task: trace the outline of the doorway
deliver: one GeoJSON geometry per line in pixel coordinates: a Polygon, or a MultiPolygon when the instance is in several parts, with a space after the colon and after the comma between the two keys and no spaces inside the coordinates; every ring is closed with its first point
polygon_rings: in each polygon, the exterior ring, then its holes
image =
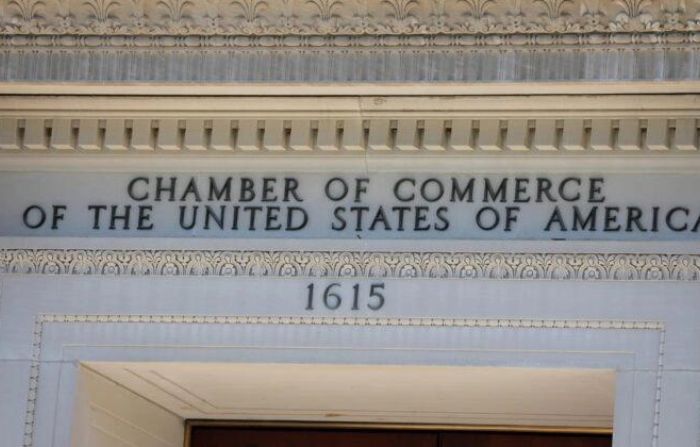
{"type": "Polygon", "coordinates": [[[73,430],[73,447],[111,445],[109,439],[117,437],[138,445],[178,447],[191,440],[191,447],[321,447],[367,446],[434,447],[610,447],[616,375],[615,370],[453,366],[260,363],[168,362],[84,362],[81,367],[73,430]],[[516,433],[512,430],[523,432],[545,430],[551,433],[516,433]]]}
{"type": "Polygon", "coordinates": [[[241,427],[211,426],[193,424],[190,428],[189,447],[386,447],[610,447],[612,443],[612,436],[608,434],[553,433],[470,431],[412,429],[409,425],[404,429],[290,428],[241,427]]]}

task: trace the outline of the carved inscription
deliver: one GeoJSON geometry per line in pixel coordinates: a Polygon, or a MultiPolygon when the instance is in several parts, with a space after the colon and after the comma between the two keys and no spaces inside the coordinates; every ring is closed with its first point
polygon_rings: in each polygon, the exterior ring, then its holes
{"type": "Polygon", "coordinates": [[[29,174],[5,173],[0,179],[0,235],[60,235],[219,237],[377,238],[396,239],[434,238],[451,239],[697,239],[700,232],[700,207],[693,192],[700,188],[700,176],[682,175],[556,175],[516,174],[512,175],[420,174],[323,175],[319,174],[175,175],[86,174],[81,182],[66,174],[29,174]]]}
{"type": "Polygon", "coordinates": [[[385,282],[372,283],[368,285],[359,283],[347,284],[340,282],[333,282],[322,287],[314,283],[309,283],[307,287],[307,298],[305,310],[312,311],[324,308],[333,311],[343,308],[355,311],[368,309],[372,311],[379,311],[385,304],[385,282]]]}

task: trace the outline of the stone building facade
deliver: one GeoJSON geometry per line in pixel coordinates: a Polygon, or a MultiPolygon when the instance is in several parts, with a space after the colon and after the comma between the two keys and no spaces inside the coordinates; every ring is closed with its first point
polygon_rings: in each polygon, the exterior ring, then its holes
{"type": "Polygon", "coordinates": [[[179,446],[186,442],[192,420],[423,427],[612,433],[614,447],[700,447],[700,165],[698,125],[700,78],[700,3],[679,0],[6,0],[0,3],[0,444],[4,446],[179,446]]]}

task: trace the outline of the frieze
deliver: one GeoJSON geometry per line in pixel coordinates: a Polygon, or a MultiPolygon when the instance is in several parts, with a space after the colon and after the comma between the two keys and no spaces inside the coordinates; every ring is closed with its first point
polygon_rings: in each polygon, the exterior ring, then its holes
{"type": "Polygon", "coordinates": [[[0,251],[0,273],[12,274],[157,276],[286,277],[353,277],[420,278],[555,280],[649,280],[700,281],[700,255],[692,254],[544,253],[386,252],[345,251],[244,251],[192,250],[103,250],[81,249],[5,249],[0,251]]]}

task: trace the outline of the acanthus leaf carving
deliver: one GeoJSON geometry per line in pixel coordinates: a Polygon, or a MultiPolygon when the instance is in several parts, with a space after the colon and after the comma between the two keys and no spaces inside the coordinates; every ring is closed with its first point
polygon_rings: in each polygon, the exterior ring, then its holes
{"type": "Polygon", "coordinates": [[[555,20],[566,14],[564,7],[567,3],[571,3],[573,0],[535,0],[537,4],[541,5],[547,18],[551,20],[555,20]]]}
{"type": "Polygon", "coordinates": [[[382,2],[390,7],[391,11],[391,15],[398,21],[404,21],[412,16],[412,10],[418,5],[418,0],[382,0],[382,2]]]}
{"type": "Polygon", "coordinates": [[[46,7],[46,2],[43,0],[8,0],[8,10],[7,14],[12,18],[19,19],[19,23],[28,23],[38,18],[43,18],[42,9],[46,7]]]}
{"type": "Polygon", "coordinates": [[[243,19],[244,22],[249,23],[254,23],[263,18],[260,14],[261,10],[269,6],[266,0],[231,0],[230,4],[238,8],[238,12],[237,17],[243,19]]]}
{"type": "Polygon", "coordinates": [[[318,17],[323,21],[329,21],[337,16],[336,10],[342,5],[342,0],[306,0],[307,4],[312,4],[318,11],[318,17]]]}
{"type": "MultiPolygon", "coordinates": [[[[662,33],[669,30],[693,34],[700,28],[700,3],[683,0],[665,0],[656,2],[649,0],[544,0],[59,0],[4,0],[0,15],[0,34],[75,36],[85,35],[134,37],[180,35],[213,36],[249,36],[259,40],[266,36],[308,35],[337,37],[339,41],[353,37],[363,41],[362,45],[376,45],[387,35],[422,35],[425,42],[461,42],[448,37],[481,34],[492,36],[497,41],[507,35],[551,35],[550,42],[566,34],[662,33]]],[[[636,37],[618,42],[641,42],[636,37]]],[[[690,34],[686,41],[695,42],[695,38],[690,34]]],[[[661,34],[655,42],[668,38],[661,34]]],[[[400,44],[392,40],[391,45],[400,44]]]]}
{"type": "Polygon", "coordinates": [[[191,17],[188,10],[195,7],[195,3],[190,0],[157,0],[156,5],[162,8],[165,13],[165,18],[177,26],[177,23],[182,22],[187,22],[191,17]]]}
{"type": "Polygon", "coordinates": [[[114,0],[84,0],[83,5],[87,6],[90,12],[89,16],[98,22],[105,22],[114,17],[114,11],[119,5],[118,1],[114,0]]]}

